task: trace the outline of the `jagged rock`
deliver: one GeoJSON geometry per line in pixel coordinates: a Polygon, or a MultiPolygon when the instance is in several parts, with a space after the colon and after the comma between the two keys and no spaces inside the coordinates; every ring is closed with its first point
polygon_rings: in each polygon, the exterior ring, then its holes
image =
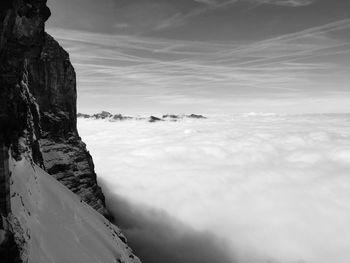
{"type": "Polygon", "coordinates": [[[121,120],[119,121],[126,120],[130,120],[134,118],[128,116],[124,116],[121,114],[115,114],[112,119],[115,120],[121,120]]]}
{"type": "Polygon", "coordinates": [[[88,114],[78,113],[77,116],[77,118],[89,118],[92,117],[88,114]]]}
{"type": "MultiPolygon", "coordinates": [[[[49,35],[45,33],[42,51],[39,56],[31,59],[29,65],[29,87],[39,106],[41,115],[41,123],[42,133],[40,142],[44,164],[47,171],[74,192],[82,197],[82,199],[107,217],[109,214],[105,206],[105,199],[101,189],[97,183],[96,176],[92,159],[84,144],[79,136],[77,129],[76,104],[77,95],[76,90],[76,75],[69,58],[69,54],[49,35]]],[[[99,113],[97,118],[104,118],[112,114],[106,112],[99,113]]]]}
{"type": "Polygon", "coordinates": [[[58,180],[68,187],[72,191],[82,197],[82,200],[91,205],[96,210],[105,215],[109,215],[108,214],[105,208],[105,198],[100,187],[96,184],[96,175],[94,171],[94,166],[92,158],[88,151],[86,149],[86,145],[79,139],[73,136],[68,141],[54,141],[48,138],[41,140],[42,153],[44,157],[44,162],[46,170],[58,180]]]}
{"type": "MultiPolygon", "coordinates": [[[[208,119],[205,117],[206,116],[193,114],[189,115],[182,115],[168,114],[164,115],[160,118],[153,116],[148,117],[150,118],[124,116],[121,114],[117,114],[113,115],[110,113],[105,111],[101,111],[103,112],[95,114],[92,115],[80,113],[79,112],[77,116],[78,118],[91,119],[104,119],[109,121],[113,121],[134,120],[147,120],[152,123],[152,122],[165,121],[176,121],[181,120],[185,118],[202,119],[208,119]]],[[[57,117],[58,113],[53,117],[57,117]]]]}
{"type": "MultiPolygon", "coordinates": [[[[104,196],[97,183],[92,158],[80,138],[76,126],[76,82],[74,69],[70,62],[68,53],[50,36],[44,32],[44,24],[50,15],[50,11],[46,5],[46,0],[2,0],[0,4],[0,160],[0,253],[1,263],[16,262],[40,262],[30,261],[27,243],[31,242],[30,231],[34,225],[26,225],[30,220],[35,226],[36,222],[32,215],[33,211],[42,216],[42,220],[46,216],[45,209],[39,205],[40,199],[34,199],[30,190],[37,189],[37,195],[45,189],[37,186],[40,167],[44,168],[52,175],[78,195],[81,202],[87,203],[102,214],[108,215],[104,202],[104,196]],[[19,174],[17,169],[9,171],[9,159],[12,163],[12,170],[18,164],[25,162],[27,166],[19,174]],[[16,185],[16,192],[9,191],[12,185],[16,185]],[[6,258],[5,253],[11,253],[11,258],[6,258]],[[26,187],[30,180],[32,189],[26,187]],[[30,200],[30,208],[26,207],[30,200]],[[22,197],[27,195],[27,199],[22,197]]],[[[66,204],[70,206],[72,212],[74,207],[80,207],[72,196],[67,198],[58,194],[71,192],[60,184],[49,183],[56,190],[61,187],[66,190],[56,191],[56,195],[50,197],[63,212],[66,204]]],[[[102,243],[100,246],[129,255],[130,251],[117,245],[102,243]]],[[[102,222],[101,216],[94,211],[88,214],[102,222]]],[[[93,209],[86,205],[85,212],[93,209]]],[[[46,196],[50,196],[50,191],[46,189],[46,196]]],[[[46,173],[41,171],[43,181],[46,173]]],[[[49,231],[57,232],[54,226],[49,231]]],[[[93,230],[93,224],[86,229],[93,230]]],[[[30,255],[35,257],[35,251],[30,255]]],[[[72,221],[75,215],[71,214],[72,221]]]]}
{"type": "Polygon", "coordinates": [[[163,115],[162,118],[165,119],[178,119],[181,117],[179,115],[169,114],[165,114],[167,115],[163,115]]]}
{"type": "Polygon", "coordinates": [[[183,115],[168,114],[164,115],[161,117],[165,120],[166,120],[174,122],[178,121],[184,118],[184,115],[183,115]]]}
{"type": "Polygon", "coordinates": [[[111,118],[113,116],[110,112],[104,111],[103,111],[100,113],[92,115],[93,118],[98,119],[104,119],[111,118]]]}
{"type": "Polygon", "coordinates": [[[49,35],[45,33],[44,35],[43,48],[39,56],[32,57],[29,62],[29,87],[30,91],[36,99],[40,109],[42,117],[42,125],[43,133],[49,133],[58,137],[63,137],[70,133],[76,133],[76,102],[77,98],[76,85],[76,77],[74,69],[70,62],[68,53],[49,35]]]}
{"type": "Polygon", "coordinates": [[[190,115],[186,115],[187,118],[202,119],[206,119],[206,117],[202,115],[192,114],[190,115]]]}
{"type": "Polygon", "coordinates": [[[1,262],[8,263],[18,263],[22,262],[20,256],[19,249],[14,237],[13,233],[10,231],[0,230],[0,254],[1,262]]]}
{"type": "Polygon", "coordinates": [[[154,122],[163,121],[163,120],[159,118],[154,116],[150,116],[149,121],[150,122],[154,122]]]}
{"type": "Polygon", "coordinates": [[[7,152],[11,149],[10,153],[15,160],[19,160],[26,155],[32,161],[42,166],[42,158],[39,145],[40,131],[40,118],[37,104],[29,89],[28,72],[28,65],[31,58],[39,56],[41,51],[44,38],[44,23],[49,16],[50,12],[46,5],[46,0],[19,0],[15,1],[11,0],[2,0],[0,7],[0,149],[2,152],[0,159],[2,169],[0,169],[0,177],[2,182],[0,186],[0,193],[5,201],[5,205],[1,204],[0,215],[0,229],[4,235],[1,245],[5,250],[5,255],[1,252],[0,257],[2,262],[18,262],[27,260],[20,254],[21,250],[25,245],[17,241],[16,237],[19,233],[14,229],[9,226],[16,220],[11,217],[11,208],[8,204],[9,197],[9,193],[8,189],[10,185],[8,170],[8,161],[10,157],[7,152]]]}

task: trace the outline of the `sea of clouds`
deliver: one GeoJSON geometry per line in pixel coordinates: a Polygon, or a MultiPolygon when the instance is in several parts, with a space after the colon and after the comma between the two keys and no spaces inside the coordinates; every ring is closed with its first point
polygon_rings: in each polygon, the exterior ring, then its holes
{"type": "Polygon", "coordinates": [[[145,121],[130,121],[114,122],[79,119],[79,132],[94,157],[96,170],[107,196],[108,205],[115,215],[116,221],[124,230],[132,246],[144,262],[192,262],[307,263],[349,263],[350,257],[350,115],[302,115],[242,114],[242,115],[211,117],[205,120],[194,120],[186,119],[176,122],[149,123],[145,121]]]}

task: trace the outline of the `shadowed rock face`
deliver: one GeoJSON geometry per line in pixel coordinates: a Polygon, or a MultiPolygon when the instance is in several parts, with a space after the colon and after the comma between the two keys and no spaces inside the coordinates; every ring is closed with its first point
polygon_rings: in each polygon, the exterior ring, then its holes
{"type": "Polygon", "coordinates": [[[7,152],[10,147],[13,158],[18,159],[22,154],[26,153],[31,156],[32,160],[42,166],[42,160],[38,138],[40,138],[40,119],[37,105],[28,88],[28,62],[31,57],[39,56],[44,38],[44,23],[50,15],[50,11],[46,6],[46,1],[42,0],[30,0],[22,1],[2,0],[0,6],[0,148],[2,152],[0,156],[1,167],[0,172],[0,194],[1,198],[0,221],[0,254],[1,262],[21,262],[19,245],[20,233],[12,229],[13,220],[8,216],[11,211],[9,203],[10,197],[10,186],[8,170],[8,156],[7,152]]]}
{"type": "Polygon", "coordinates": [[[76,126],[76,102],[77,98],[76,85],[76,75],[73,67],[70,61],[68,53],[63,49],[53,37],[45,33],[44,36],[43,48],[39,56],[31,59],[29,65],[29,87],[31,92],[39,105],[42,119],[41,123],[44,136],[48,134],[61,138],[66,137],[67,133],[77,133],[76,126]]]}
{"type": "MultiPolygon", "coordinates": [[[[51,251],[56,251],[61,242],[53,240],[62,229],[72,234],[77,227],[67,223],[65,212],[69,214],[74,225],[81,226],[81,236],[87,237],[86,233],[90,231],[91,240],[95,240],[94,249],[101,252],[102,258],[108,252],[106,258],[112,258],[114,262],[139,262],[138,258],[133,255],[130,248],[118,239],[127,242],[119,230],[85,204],[82,200],[104,215],[108,215],[104,202],[104,196],[97,182],[92,159],[77,131],[76,124],[76,81],[74,69],[70,62],[68,53],[50,36],[45,33],[44,24],[50,15],[50,11],[46,5],[46,0],[1,0],[0,5],[0,259],[0,263],[29,262],[39,262],[37,259],[47,262],[46,258],[55,261],[55,253],[46,252],[49,246],[46,242],[51,243],[51,251]],[[79,196],[81,200],[42,171],[37,165],[42,167],[79,196]],[[47,200],[46,206],[41,204],[40,200],[47,200]],[[55,225],[52,219],[59,215],[55,225]],[[82,222],[76,216],[81,216],[82,222]],[[46,195],[39,194],[46,191],[46,195]],[[45,237],[44,232],[49,234],[45,237]],[[61,208],[61,212],[56,212],[61,208]],[[58,224],[62,224],[60,229],[58,224]]],[[[81,248],[81,260],[86,261],[86,252],[93,244],[80,242],[80,238],[73,234],[74,238],[67,241],[64,252],[69,249],[67,253],[56,253],[69,258],[76,247],[81,248]]],[[[60,233],[62,240],[66,241],[67,235],[60,233]]],[[[90,254],[95,255],[94,250],[90,254]]]]}
{"type": "MultiPolygon", "coordinates": [[[[74,70],[69,60],[68,53],[50,36],[45,33],[44,24],[51,14],[45,0],[0,0],[0,148],[6,151],[10,148],[10,153],[14,159],[20,159],[23,154],[48,171],[103,215],[108,215],[104,202],[104,197],[100,188],[97,184],[93,161],[84,144],[79,137],[76,127],[76,80],[74,70]]],[[[0,246],[5,247],[12,244],[4,244],[4,240],[13,240],[8,224],[4,219],[10,211],[9,205],[2,205],[0,213],[0,233],[2,237],[6,232],[7,239],[1,238],[0,246]]],[[[0,171],[0,203],[7,204],[9,197],[9,180],[4,167],[0,171]]],[[[6,153],[0,156],[1,164],[6,164],[8,157],[6,153]]],[[[0,249],[0,257],[2,263],[4,258],[0,249]]],[[[6,258],[4,262],[14,262],[6,258]]]]}
{"type": "Polygon", "coordinates": [[[40,142],[45,169],[57,179],[78,195],[95,209],[107,217],[108,213],[105,207],[105,200],[101,188],[97,185],[96,176],[92,159],[84,144],[78,134],[76,124],[76,101],[77,97],[76,86],[76,75],[68,54],[58,43],[54,38],[45,33],[42,51],[39,56],[31,59],[29,65],[29,84],[30,90],[36,99],[40,109],[42,133],[40,142]]]}
{"type": "Polygon", "coordinates": [[[30,147],[35,150],[32,157],[37,161],[40,159],[37,139],[40,132],[39,116],[36,103],[28,88],[28,62],[30,57],[36,57],[40,54],[44,37],[44,23],[51,13],[46,6],[46,1],[41,0],[12,1],[7,0],[1,1],[0,18],[0,83],[1,87],[0,92],[0,143],[8,145],[12,144],[13,153],[20,151],[17,143],[18,137],[25,137],[30,147]]]}

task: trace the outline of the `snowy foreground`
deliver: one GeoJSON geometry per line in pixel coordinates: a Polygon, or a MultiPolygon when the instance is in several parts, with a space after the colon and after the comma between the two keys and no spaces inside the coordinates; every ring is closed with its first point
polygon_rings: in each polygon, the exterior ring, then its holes
{"type": "Polygon", "coordinates": [[[124,239],[119,229],[111,224],[97,212],[81,201],[79,197],[74,194],[55,179],[37,166],[33,166],[25,159],[19,162],[12,161],[11,168],[13,185],[11,188],[11,202],[13,215],[17,217],[24,228],[21,232],[17,229],[17,233],[22,232],[22,237],[26,242],[27,246],[24,247],[22,253],[28,255],[29,263],[46,263],[50,262],[79,263],[96,263],[100,262],[131,263],[139,263],[138,258],[133,255],[131,251],[127,246],[120,238],[124,239]]]}
{"type": "Polygon", "coordinates": [[[110,122],[101,120],[79,119],[78,123],[80,134],[94,157],[97,173],[111,193],[117,194],[133,204],[161,210],[198,231],[207,231],[225,240],[232,256],[240,262],[350,263],[350,231],[348,225],[350,221],[350,115],[313,115],[281,116],[270,114],[249,114],[243,115],[216,117],[200,120],[185,119],[177,122],[165,122],[149,123],[145,121],[130,121],[110,122]]]}

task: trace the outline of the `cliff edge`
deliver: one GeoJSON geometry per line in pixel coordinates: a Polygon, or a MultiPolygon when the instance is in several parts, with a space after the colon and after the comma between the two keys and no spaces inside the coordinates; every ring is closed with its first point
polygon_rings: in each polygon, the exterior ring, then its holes
{"type": "Polygon", "coordinates": [[[75,257],[79,257],[84,262],[139,262],[125,243],[125,239],[117,228],[113,226],[101,215],[108,216],[103,193],[97,183],[93,161],[78,133],[76,125],[76,83],[75,72],[67,53],[52,37],[45,33],[45,22],[51,14],[45,0],[1,0],[0,5],[0,254],[1,262],[78,262],[75,257]],[[104,256],[91,248],[95,246],[106,252],[104,256]],[[63,258],[62,253],[75,253],[74,257],[63,258]],[[68,244],[60,246],[54,247],[60,242],[68,244]],[[84,239],[84,232],[88,239],[88,245],[84,239]],[[58,180],[50,179],[48,173],[58,180]],[[94,256],[87,259],[87,255],[94,256]]]}
{"type": "Polygon", "coordinates": [[[43,48],[38,57],[31,58],[28,64],[28,86],[31,93],[34,96],[39,108],[41,120],[41,136],[39,142],[43,159],[43,164],[46,171],[57,179],[82,198],[86,202],[103,215],[107,216],[108,212],[105,206],[105,198],[100,188],[97,184],[93,161],[90,155],[80,137],[77,130],[76,103],[77,98],[76,85],[76,77],[74,69],[70,61],[68,53],[63,49],[55,39],[46,33],[44,33],[44,37],[43,48]]]}

